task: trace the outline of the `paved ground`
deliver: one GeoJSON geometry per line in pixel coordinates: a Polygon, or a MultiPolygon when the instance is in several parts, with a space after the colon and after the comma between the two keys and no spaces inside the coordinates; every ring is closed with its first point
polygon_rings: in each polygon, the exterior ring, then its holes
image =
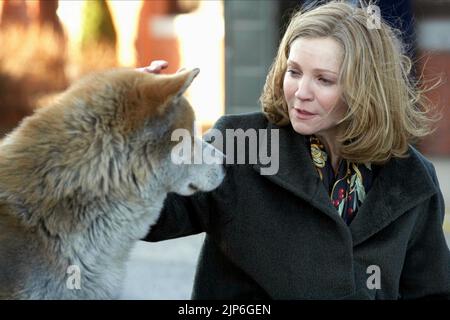
{"type": "Polygon", "coordinates": [[[128,265],[124,289],[122,295],[122,299],[152,299],[179,300],[190,299],[196,264],[197,260],[204,237],[204,234],[203,234],[155,243],[150,243],[139,241],[132,252],[130,261],[128,265]]]}
{"type": "MultiPolygon", "coordinates": [[[[204,236],[204,234],[166,241],[158,243],[152,243],[138,242],[132,253],[131,258],[127,270],[127,275],[122,296],[123,299],[165,299],[169,300],[174,299],[189,299],[191,293],[197,259],[204,236]]],[[[445,160],[433,159],[436,169],[446,204],[447,212],[445,227],[447,242],[450,245],[450,160],[445,160]]]]}
{"type": "Polygon", "coordinates": [[[446,234],[447,243],[448,243],[450,248],[450,159],[431,159],[435,167],[437,175],[439,180],[440,186],[444,199],[446,210],[446,217],[444,223],[444,230],[446,234]]]}

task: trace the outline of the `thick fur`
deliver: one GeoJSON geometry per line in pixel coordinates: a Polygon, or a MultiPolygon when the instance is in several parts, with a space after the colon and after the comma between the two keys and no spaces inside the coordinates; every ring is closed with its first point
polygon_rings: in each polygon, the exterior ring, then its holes
{"type": "Polygon", "coordinates": [[[156,75],[121,69],[92,75],[76,83],[65,92],[50,106],[37,110],[35,114],[23,120],[19,127],[0,143],[0,299],[104,299],[117,298],[120,293],[126,260],[135,241],[145,236],[158,217],[167,193],[173,191],[187,196],[198,190],[206,191],[214,189],[221,183],[224,173],[220,164],[177,165],[171,161],[170,153],[176,142],[171,141],[171,133],[177,128],[185,128],[192,132],[194,117],[193,109],[182,95],[197,74],[198,70],[186,71],[171,75],[156,75]],[[72,264],[80,269],[80,289],[68,286],[69,268],[72,264]]]}

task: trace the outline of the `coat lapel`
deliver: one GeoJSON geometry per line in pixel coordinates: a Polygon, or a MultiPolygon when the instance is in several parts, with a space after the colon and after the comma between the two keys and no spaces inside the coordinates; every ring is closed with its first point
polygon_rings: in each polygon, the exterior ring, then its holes
{"type": "MultiPolygon", "coordinates": [[[[347,227],[344,222],[339,216],[336,210],[332,205],[329,199],[328,195],[318,174],[313,165],[309,150],[307,150],[305,136],[296,133],[291,126],[279,127],[269,122],[267,129],[269,137],[271,130],[279,130],[279,147],[274,149],[279,151],[278,155],[279,159],[279,169],[276,174],[263,176],[310,203],[321,212],[325,214],[343,227],[347,227]]],[[[258,163],[253,166],[255,170],[259,172],[262,166],[258,163]]],[[[273,139],[268,139],[268,147],[271,151],[270,144],[273,139]]]]}
{"type": "MultiPolygon", "coordinates": [[[[279,127],[269,122],[267,127],[269,136],[272,129],[279,129],[279,169],[276,174],[263,176],[308,202],[322,213],[336,222],[339,227],[346,228],[351,232],[354,247],[387,226],[405,212],[436,193],[435,187],[414,149],[410,149],[410,157],[403,159],[392,159],[386,165],[382,166],[376,179],[363,204],[349,227],[345,223],[331,203],[330,199],[315,169],[306,144],[306,137],[295,132],[291,126],[279,127]]],[[[259,163],[252,166],[258,173],[263,166],[259,163]]],[[[268,139],[268,144],[269,151],[271,139],[268,139]]]]}
{"type": "Polygon", "coordinates": [[[401,159],[395,157],[382,167],[379,174],[354,220],[350,225],[350,229],[352,234],[354,245],[357,245],[387,226],[407,211],[429,198],[437,192],[436,188],[429,174],[426,170],[417,153],[412,147],[409,151],[410,157],[401,159]]]}

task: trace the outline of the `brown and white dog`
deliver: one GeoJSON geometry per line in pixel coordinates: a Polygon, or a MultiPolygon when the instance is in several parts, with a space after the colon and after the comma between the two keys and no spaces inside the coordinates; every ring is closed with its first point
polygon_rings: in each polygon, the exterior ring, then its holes
{"type": "Polygon", "coordinates": [[[198,73],[198,69],[167,75],[148,74],[134,70],[119,69],[91,75],[73,85],[51,105],[37,110],[34,115],[24,119],[20,125],[0,143],[0,299],[106,299],[119,297],[128,255],[135,241],[145,236],[158,217],[168,191],[190,196],[197,190],[208,191],[217,187],[224,178],[224,170],[220,164],[177,164],[171,161],[171,150],[176,143],[171,140],[171,133],[179,127],[193,131],[194,111],[182,95],[198,73]],[[71,270],[77,271],[80,278],[77,286],[70,285],[68,277],[72,275],[71,270]]]}

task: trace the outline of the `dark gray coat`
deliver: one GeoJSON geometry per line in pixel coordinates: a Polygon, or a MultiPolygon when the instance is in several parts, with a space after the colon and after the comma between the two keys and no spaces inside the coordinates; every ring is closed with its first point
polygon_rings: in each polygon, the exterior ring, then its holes
{"type": "Polygon", "coordinates": [[[256,299],[260,298],[289,299],[404,299],[427,297],[450,298],[450,254],[443,232],[444,204],[433,165],[411,146],[409,158],[391,160],[382,167],[365,201],[351,225],[347,226],[332,205],[325,189],[314,167],[305,143],[305,137],[294,132],[291,126],[279,128],[268,122],[260,112],[243,115],[222,117],[216,124],[217,129],[279,129],[280,161],[278,174],[268,176],[260,176],[260,164],[226,165],[227,175],[222,185],[212,192],[186,197],[170,194],[166,200],[164,210],[159,220],[144,240],[157,241],[207,232],[199,260],[192,297],[196,299],[256,299]],[[366,282],[372,283],[374,272],[367,268],[372,265],[380,267],[381,289],[369,289],[366,282]]]}

